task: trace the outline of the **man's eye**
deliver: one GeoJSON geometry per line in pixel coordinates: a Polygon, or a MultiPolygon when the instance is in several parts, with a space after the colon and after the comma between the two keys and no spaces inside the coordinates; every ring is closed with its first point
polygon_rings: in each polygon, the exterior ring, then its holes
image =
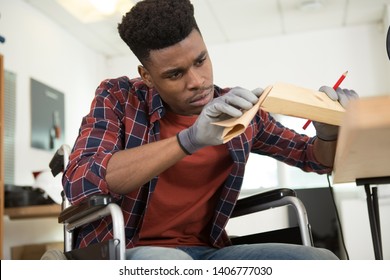
{"type": "Polygon", "coordinates": [[[180,78],[182,74],[180,73],[182,72],[175,72],[170,75],[169,76],[170,79],[176,79],[180,78]]]}
{"type": "Polygon", "coordinates": [[[198,60],[196,64],[197,66],[198,64],[198,66],[203,64],[206,59],[206,57],[203,58],[198,60]]]}

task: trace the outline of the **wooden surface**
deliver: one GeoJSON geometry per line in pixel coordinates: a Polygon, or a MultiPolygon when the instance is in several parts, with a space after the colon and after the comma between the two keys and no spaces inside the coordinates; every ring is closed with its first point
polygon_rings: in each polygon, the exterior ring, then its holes
{"type": "Polygon", "coordinates": [[[3,144],[4,140],[4,74],[3,61],[3,57],[0,53],[0,259],[3,259],[3,243],[4,233],[3,229],[4,229],[3,223],[4,201],[4,148],[3,144]]]}
{"type": "Polygon", "coordinates": [[[265,92],[261,97],[262,101],[260,106],[264,110],[273,113],[308,119],[334,125],[340,125],[345,109],[336,101],[331,100],[325,93],[285,83],[276,83],[268,93],[265,92]]]}
{"type": "Polygon", "coordinates": [[[35,218],[54,217],[58,217],[60,213],[61,209],[61,206],[57,204],[51,204],[47,205],[41,205],[33,206],[21,207],[17,207],[5,208],[4,215],[8,215],[10,219],[24,219],[35,218]]]}
{"type": "Polygon", "coordinates": [[[222,136],[225,143],[240,134],[244,132],[246,128],[260,107],[264,110],[273,113],[303,118],[330,124],[339,125],[346,110],[336,101],[331,100],[325,93],[308,89],[285,83],[276,83],[275,85],[267,86],[256,104],[249,110],[245,111],[241,117],[235,118],[231,118],[226,120],[213,123],[213,124],[225,127],[222,136]]]}
{"type": "Polygon", "coordinates": [[[333,178],[333,183],[340,183],[353,182],[358,178],[366,178],[390,176],[390,95],[380,97],[362,98],[358,100],[351,101],[344,116],[340,130],[336,153],[333,178]]]}

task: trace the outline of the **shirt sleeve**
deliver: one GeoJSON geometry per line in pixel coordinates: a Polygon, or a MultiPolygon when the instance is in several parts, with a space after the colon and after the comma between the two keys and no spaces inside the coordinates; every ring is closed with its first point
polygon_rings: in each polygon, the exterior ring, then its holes
{"type": "MultiPolygon", "coordinates": [[[[108,161],[115,152],[123,148],[122,138],[123,129],[121,121],[123,114],[121,103],[125,100],[121,90],[115,87],[117,86],[108,80],[102,82],[96,91],[96,95],[92,102],[90,112],[83,118],[77,139],[71,153],[68,165],[63,176],[63,184],[66,196],[72,204],[78,204],[86,197],[95,194],[108,194],[109,192],[105,178],[108,161]]],[[[115,197],[120,195],[110,194],[115,197]]]]}
{"type": "Polygon", "coordinates": [[[289,165],[297,167],[308,172],[315,172],[319,174],[325,174],[331,172],[332,168],[325,166],[318,162],[314,155],[314,144],[315,137],[310,137],[306,135],[300,134],[292,130],[285,127],[274,119],[270,114],[260,109],[260,112],[257,116],[260,129],[252,148],[252,152],[265,155],[270,156],[289,165]]]}

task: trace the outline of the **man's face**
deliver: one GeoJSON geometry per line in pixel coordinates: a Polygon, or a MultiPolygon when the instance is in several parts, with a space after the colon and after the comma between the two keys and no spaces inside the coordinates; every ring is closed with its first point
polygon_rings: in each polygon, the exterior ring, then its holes
{"type": "Polygon", "coordinates": [[[172,46],[159,50],[154,50],[150,52],[150,59],[144,67],[139,68],[140,75],[148,85],[154,87],[159,93],[162,99],[166,104],[169,110],[182,115],[192,115],[200,113],[205,104],[211,101],[213,97],[213,80],[212,65],[204,42],[198,31],[193,30],[187,38],[172,46]]]}

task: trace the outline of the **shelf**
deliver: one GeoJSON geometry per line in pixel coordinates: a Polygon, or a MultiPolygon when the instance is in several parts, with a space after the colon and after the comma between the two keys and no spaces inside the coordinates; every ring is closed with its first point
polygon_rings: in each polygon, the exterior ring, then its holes
{"type": "Polygon", "coordinates": [[[14,219],[26,219],[37,218],[54,217],[58,217],[61,211],[61,206],[57,204],[51,204],[47,205],[36,205],[32,206],[20,207],[4,208],[4,215],[8,215],[11,220],[14,219]]]}

